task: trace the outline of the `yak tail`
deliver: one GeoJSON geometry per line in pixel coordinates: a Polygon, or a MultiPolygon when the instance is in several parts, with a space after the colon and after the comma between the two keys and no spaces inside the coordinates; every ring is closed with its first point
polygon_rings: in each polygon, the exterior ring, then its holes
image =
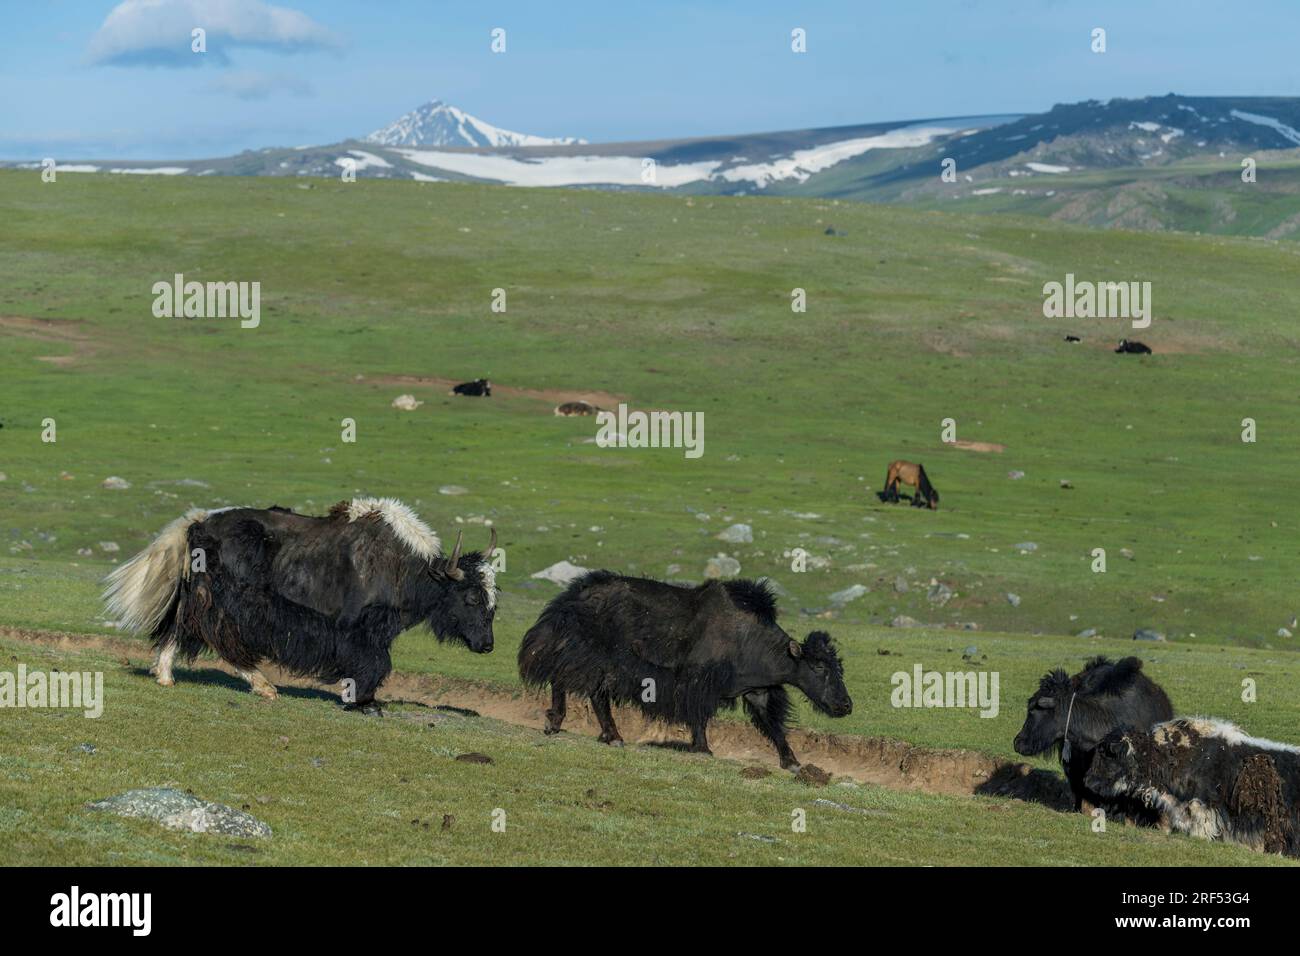
{"type": "Polygon", "coordinates": [[[923,466],[918,463],[918,490],[927,502],[938,502],[938,494],[930,483],[927,475],[923,466]]]}
{"type": "Polygon", "coordinates": [[[195,508],[166,525],[149,546],[109,574],[105,580],[107,585],[102,597],[110,617],[133,632],[154,634],[163,622],[175,598],[187,568],[188,546],[188,527],[208,517],[207,510],[195,508]]]}

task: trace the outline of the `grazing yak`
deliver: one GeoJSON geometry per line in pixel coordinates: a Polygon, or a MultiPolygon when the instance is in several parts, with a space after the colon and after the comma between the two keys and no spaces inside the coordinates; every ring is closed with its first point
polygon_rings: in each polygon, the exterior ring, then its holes
{"type": "Polygon", "coordinates": [[[1118,354],[1152,354],[1152,349],[1148,346],[1138,341],[1131,341],[1123,338],[1114,352],[1118,354]]]}
{"type": "Polygon", "coordinates": [[[559,733],[566,714],[566,694],[575,693],[589,698],[602,731],[599,740],[619,747],[623,742],[612,717],[611,704],[635,704],[652,719],[689,725],[692,752],[709,753],[705,726],[718,709],[741,699],[755,727],[777,748],[782,768],[795,769],[800,765],[786,739],[785,728],[791,707],[784,685],[798,687],[818,710],[836,718],[850,713],[853,705],[844,684],[842,664],[828,634],[815,631],[800,645],[776,623],[776,599],[766,583],[743,580],[708,582],[693,588],[594,570],[579,578],[549,604],[522,641],[518,659],[520,675],[529,687],[552,686],[552,701],[546,716],[545,734],[559,733]]]}
{"type": "Polygon", "coordinates": [[[565,417],[594,415],[601,410],[599,407],[584,401],[572,401],[559,404],[554,411],[554,415],[565,417]]]}
{"type": "Polygon", "coordinates": [[[895,460],[888,465],[884,490],[877,495],[882,502],[899,502],[899,482],[916,488],[916,492],[912,497],[912,506],[937,509],[940,499],[939,493],[930,483],[923,465],[903,460],[895,460]]]}
{"type": "Polygon", "coordinates": [[[1162,723],[1147,731],[1124,729],[1112,731],[1100,744],[1087,776],[1088,787],[1105,795],[1139,800],[1159,815],[1171,830],[1202,838],[1241,844],[1263,852],[1300,856],[1300,748],[1248,736],[1231,723],[1201,718],[1182,718],[1162,723]]]}
{"type": "Polygon", "coordinates": [[[256,694],[274,700],[277,690],[258,668],[266,660],[298,675],[328,681],[355,680],[351,709],[378,712],[373,693],[391,671],[390,646],[401,631],[426,622],[440,641],[459,641],[478,654],[492,651],[496,592],[493,566],[478,552],[462,554],[460,535],[450,556],[442,556],[438,537],[407,507],[395,499],[359,498],[338,503],[325,517],[304,516],[282,508],[194,509],[167,525],[150,546],[109,575],[104,597],[109,613],[134,632],[150,634],[158,656],[152,670],[161,686],[172,686],[174,659],[190,660],[207,649],[234,666],[256,694]]]}
{"type": "Polygon", "coordinates": [[[1101,806],[1111,815],[1127,815],[1139,823],[1154,824],[1155,815],[1134,801],[1116,801],[1088,789],[1084,781],[1096,747],[1106,734],[1120,727],[1150,727],[1173,716],[1172,705],[1164,691],[1142,672],[1142,660],[1132,656],[1113,663],[1101,655],[1088,661],[1082,671],[1070,678],[1061,668],[1044,675],[1035,694],[1029,698],[1026,721],[1012,744],[1019,755],[1032,756],[1059,749],[1063,769],[1074,797],[1076,811],[1081,810],[1085,800],[1093,806],[1101,806]]]}
{"type": "Polygon", "coordinates": [[[448,394],[476,397],[491,397],[491,385],[488,379],[479,379],[472,381],[455,385],[448,394]]]}
{"type": "Polygon", "coordinates": [[[1072,334],[1068,334],[1064,336],[1064,340],[1068,343],[1079,343],[1082,341],[1081,338],[1072,334]]]}

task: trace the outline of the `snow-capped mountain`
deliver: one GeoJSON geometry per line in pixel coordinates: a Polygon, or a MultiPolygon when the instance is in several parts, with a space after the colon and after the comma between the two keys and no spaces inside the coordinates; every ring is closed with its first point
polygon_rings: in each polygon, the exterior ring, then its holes
{"type": "Polygon", "coordinates": [[[553,138],[537,136],[498,128],[453,106],[438,100],[433,100],[404,115],[391,124],[370,134],[365,140],[379,145],[408,147],[427,146],[490,148],[498,147],[523,147],[584,144],[586,140],[569,137],[553,138]]]}

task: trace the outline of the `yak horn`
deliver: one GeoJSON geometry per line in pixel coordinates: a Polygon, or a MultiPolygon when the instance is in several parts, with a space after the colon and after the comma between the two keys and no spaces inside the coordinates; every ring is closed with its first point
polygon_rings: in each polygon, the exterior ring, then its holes
{"type": "Polygon", "coordinates": [[[493,526],[491,530],[490,542],[487,551],[487,557],[489,561],[492,559],[496,548],[497,538],[496,528],[493,526]]]}
{"type": "Polygon", "coordinates": [[[454,580],[459,580],[463,579],[464,573],[458,566],[459,559],[462,545],[463,531],[458,531],[458,535],[451,555],[446,559],[447,567],[446,575],[454,580]]]}

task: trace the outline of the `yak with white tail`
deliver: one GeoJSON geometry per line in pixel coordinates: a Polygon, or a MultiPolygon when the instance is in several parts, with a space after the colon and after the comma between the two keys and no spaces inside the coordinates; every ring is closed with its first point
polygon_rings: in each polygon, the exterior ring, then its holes
{"type": "Polygon", "coordinates": [[[274,699],[276,688],[258,668],[265,662],[327,682],[352,681],[350,707],[375,712],[374,693],[391,670],[390,647],[401,631],[425,622],[440,641],[459,641],[478,654],[492,651],[496,590],[491,558],[497,540],[494,528],[487,552],[462,553],[460,534],[450,555],[443,556],[439,539],[408,507],[393,499],[361,498],[340,502],[324,517],[302,515],[283,508],[194,509],[166,526],[152,544],[110,575],[104,598],[109,612],[131,630],[150,635],[158,655],[153,670],[160,685],[172,685],[175,658],[190,660],[207,650],[234,666],[257,694],[274,699]]]}

